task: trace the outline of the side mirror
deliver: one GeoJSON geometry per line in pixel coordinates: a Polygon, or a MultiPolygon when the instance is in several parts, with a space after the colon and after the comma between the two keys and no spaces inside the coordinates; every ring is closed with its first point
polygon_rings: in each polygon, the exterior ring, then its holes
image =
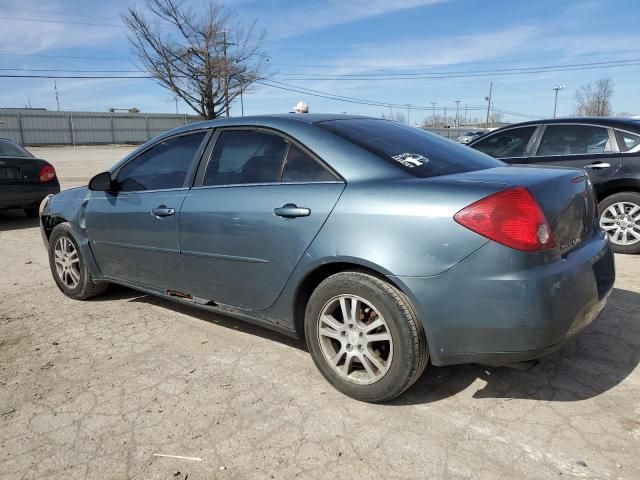
{"type": "Polygon", "coordinates": [[[94,176],[90,181],[88,185],[89,190],[94,191],[100,191],[109,192],[114,190],[114,183],[111,177],[110,172],[103,172],[94,176]]]}

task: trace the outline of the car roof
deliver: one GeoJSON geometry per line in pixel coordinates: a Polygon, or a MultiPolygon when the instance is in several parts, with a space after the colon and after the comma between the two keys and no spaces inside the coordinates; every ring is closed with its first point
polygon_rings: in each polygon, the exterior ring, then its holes
{"type": "Polygon", "coordinates": [[[622,117],[562,117],[560,118],[534,120],[505,126],[493,132],[509,129],[515,127],[544,124],[560,124],[573,123],[597,125],[615,128],[630,128],[636,131],[640,131],[640,120],[632,118],[622,117]]]}
{"type": "Polygon", "coordinates": [[[293,121],[311,124],[334,120],[357,119],[362,119],[383,120],[378,118],[358,115],[336,114],[325,113],[309,114],[303,114],[290,113],[286,114],[272,114],[248,116],[236,117],[223,117],[212,120],[207,120],[190,124],[189,127],[194,126],[197,128],[216,127],[238,125],[258,125],[263,123],[268,124],[274,120],[285,121],[293,121]]]}

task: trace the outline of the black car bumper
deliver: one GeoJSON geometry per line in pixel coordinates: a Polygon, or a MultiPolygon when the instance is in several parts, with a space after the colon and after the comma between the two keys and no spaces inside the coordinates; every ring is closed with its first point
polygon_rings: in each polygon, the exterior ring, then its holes
{"type": "Polygon", "coordinates": [[[60,192],[60,186],[57,181],[38,184],[25,184],[3,185],[0,188],[0,209],[24,208],[37,207],[43,198],[50,194],[56,194],[60,192]]]}

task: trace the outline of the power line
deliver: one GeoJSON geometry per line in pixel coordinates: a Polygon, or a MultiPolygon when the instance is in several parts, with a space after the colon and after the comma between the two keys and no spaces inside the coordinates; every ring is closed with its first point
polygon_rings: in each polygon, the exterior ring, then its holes
{"type": "Polygon", "coordinates": [[[640,59],[622,61],[615,63],[608,63],[588,64],[584,66],[572,65],[565,65],[538,67],[529,67],[525,70],[521,69],[497,70],[488,70],[477,73],[471,71],[422,73],[418,74],[378,74],[381,76],[376,76],[364,74],[349,76],[344,75],[340,76],[332,76],[328,75],[294,78],[290,80],[301,81],[371,81],[404,80],[444,79],[515,75],[547,73],[612,68],[632,67],[640,65],[640,59]]]}
{"type": "MultiPolygon", "coordinates": [[[[556,60],[573,58],[588,57],[593,57],[601,55],[606,55],[611,56],[611,54],[618,55],[626,53],[639,53],[639,48],[624,50],[617,49],[607,50],[597,50],[579,54],[527,57],[520,57],[503,59],[475,61],[455,62],[455,64],[466,65],[494,64],[515,63],[519,63],[531,61],[544,61],[552,59],[556,60]]],[[[394,65],[366,64],[358,64],[348,63],[351,68],[380,69],[396,69],[429,68],[443,66],[439,63],[429,64],[398,64],[394,65]]],[[[298,63],[281,63],[279,64],[285,66],[302,67],[335,68],[344,68],[346,64],[320,64],[298,63]]],[[[305,51],[313,50],[315,54],[319,47],[326,47],[326,42],[321,45],[311,45],[305,51]]],[[[286,45],[287,52],[291,49],[303,49],[305,47],[286,45]]],[[[344,48],[342,44],[336,47],[344,48]]],[[[275,43],[272,41],[266,41],[269,43],[275,43]]]]}
{"type": "Polygon", "coordinates": [[[67,17],[84,18],[106,20],[112,20],[112,18],[108,17],[95,16],[64,13],[60,13],[52,10],[32,9],[17,8],[4,6],[0,6],[0,10],[9,10],[13,11],[35,13],[42,14],[44,13],[52,15],[67,17]]]}
{"type": "Polygon", "coordinates": [[[102,23],[86,22],[72,21],[62,20],[46,19],[38,18],[18,17],[14,17],[0,16],[0,19],[7,20],[23,21],[32,22],[48,23],[67,24],[77,25],[94,26],[112,27],[119,28],[125,28],[125,26],[120,24],[112,24],[102,23]]]}
{"type": "Polygon", "coordinates": [[[413,76],[430,75],[428,76],[459,74],[484,73],[507,72],[513,72],[539,70],[588,66],[605,66],[621,64],[626,64],[632,62],[636,63],[640,62],[640,58],[634,59],[573,64],[550,65],[530,67],[515,67],[503,69],[468,70],[432,72],[414,72],[392,73],[335,74],[313,73],[309,72],[301,73],[279,73],[279,75],[296,76],[313,75],[331,77],[370,77],[387,76],[391,77],[396,76],[413,76]]]}
{"type": "Polygon", "coordinates": [[[145,73],[138,70],[88,70],[84,69],[80,70],[64,69],[59,69],[51,68],[53,69],[41,68],[0,68],[0,71],[13,71],[36,72],[42,72],[75,73],[145,73]]]}
{"type": "MultiPolygon", "coordinates": [[[[255,83],[268,87],[299,93],[311,96],[349,103],[381,107],[406,108],[407,104],[400,104],[385,102],[381,102],[359,98],[342,96],[316,90],[307,89],[293,85],[272,81],[256,81],[255,83]]],[[[87,76],[89,75],[54,75],[32,74],[0,74],[0,78],[21,78],[44,79],[112,79],[116,80],[123,79],[143,79],[148,80],[154,78],[147,75],[139,75],[135,76],[125,75],[115,75],[111,76],[99,75],[87,76]]],[[[507,111],[493,108],[494,111],[510,115],[534,118],[540,118],[536,116],[517,112],[507,111]]],[[[411,109],[425,111],[433,111],[434,107],[430,106],[411,105],[411,109]]],[[[477,106],[470,106],[467,110],[482,110],[486,107],[477,106]]],[[[437,110],[447,109],[447,106],[437,107],[437,110]]]]}
{"type": "MultiPolygon", "coordinates": [[[[338,74],[331,76],[310,73],[304,74],[290,74],[276,73],[273,75],[318,75],[318,77],[300,78],[290,78],[295,81],[322,80],[355,80],[359,81],[372,80],[398,80],[452,78],[478,77],[486,75],[509,75],[579,70],[636,66],[640,65],[640,59],[617,61],[584,63],[580,64],[568,64],[552,66],[524,67],[505,69],[472,70],[462,71],[448,71],[424,73],[415,73],[397,74],[391,73],[369,74],[338,74]]],[[[81,73],[85,72],[114,73],[133,73],[139,70],[74,70],[52,69],[2,68],[6,71],[41,71],[81,73]]]]}
{"type": "Polygon", "coordinates": [[[57,59],[70,59],[93,60],[122,61],[132,61],[132,58],[114,57],[100,57],[78,56],[51,55],[35,54],[20,54],[5,52],[0,52],[0,56],[7,56],[30,57],[48,58],[57,59]]]}
{"type": "Polygon", "coordinates": [[[0,74],[0,78],[29,78],[60,79],[153,79],[153,77],[149,76],[140,75],[136,76],[128,76],[120,75],[108,76],[102,75],[98,76],[76,75],[51,75],[29,74],[0,74]]]}

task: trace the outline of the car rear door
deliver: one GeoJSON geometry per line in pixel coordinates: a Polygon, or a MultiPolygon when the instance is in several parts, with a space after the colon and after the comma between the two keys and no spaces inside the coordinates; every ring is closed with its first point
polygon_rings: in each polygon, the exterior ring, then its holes
{"type": "Polygon", "coordinates": [[[622,164],[622,156],[618,150],[613,129],[601,126],[582,124],[553,124],[545,125],[539,135],[533,150],[532,156],[529,160],[530,164],[553,165],[585,169],[596,189],[610,179],[620,168],[622,164]]]}
{"type": "Polygon", "coordinates": [[[344,182],[308,150],[290,139],[271,131],[235,128],[221,130],[205,157],[194,186],[186,196],[180,215],[180,244],[187,282],[187,292],[197,297],[218,303],[253,310],[265,309],[275,302],[294,268],[326,220],[344,188],[344,182]]]}
{"type": "Polygon", "coordinates": [[[120,167],[114,174],[117,187],[115,192],[93,192],[86,207],[85,220],[91,247],[100,270],[106,277],[160,290],[184,290],[184,275],[179,251],[178,234],[178,222],[180,209],[194,175],[208,132],[199,131],[165,139],[151,146],[120,167]]]}
{"type": "Polygon", "coordinates": [[[536,133],[539,128],[537,124],[505,129],[489,134],[472,143],[471,147],[501,160],[510,164],[518,164],[527,163],[529,152],[536,139],[536,133]]]}

